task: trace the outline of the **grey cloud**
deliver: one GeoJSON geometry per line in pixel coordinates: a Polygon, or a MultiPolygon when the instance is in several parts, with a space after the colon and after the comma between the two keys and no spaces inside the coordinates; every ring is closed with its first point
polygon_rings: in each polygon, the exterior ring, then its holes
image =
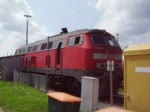
{"type": "Polygon", "coordinates": [[[95,2],[91,2],[95,5],[93,5],[100,13],[100,20],[97,24],[96,27],[98,28],[105,29],[109,31],[113,34],[119,33],[121,39],[119,40],[123,42],[120,42],[129,45],[129,44],[144,43],[150,43],[150,29],[149,31],[150,25],[150,1],[148,0],[107,0],[95,0],[95,2]],[[125,42],[127,43],[124,43],[125,42]]]}
{"type": "Polygon", "coordinates": [[[133,0],[132,6],[131,4],[130,7],[128,5],[128,12],[130,12],[130,16],[133,18],[138,19],[140,18],[143,19],[145,18],[146,19],[150,17],[150,6],[149,8],[150,4],[150,1],[148,0],[143,0],[137,1],[139,0],[133,0]]]}
{"type": "Polygon", "coordinates": [[[0,16],[1,14],[0,19],[1,27],[5,29],[5,30],[14,31],[23,32],[23,25],[24,25],[23,23],[25,20],[23,16],[26,12],[27,13],[31,14],[32,12],[31,13],[30,9],[25,0],[1,0],[0,5],[0,16]]]}
{"type": "MultiPolygon", "coordinates": [[[[30,8],[31,7],[27,4],[26,0],[0,0],[0,41],[1,39],[0,44],[1,51],[0,56],[5,55],[6,55],[6,51],[10,50],[10,48],[13,55],[15,51],[19,46],[25,45],[26,29],[26,19],[24,16],[24,14],[31,14],[33,13],[30,8]]],[[[33,42],[37,40],[41,39],[41,36],[48,33],[47,29],[35,22],[31,20],[29,20],[29,42],[33,42]],[[35,24],[32,24],[33,23],[35,24]]]]}
{"type": "Polygon", "coordinates": [[[24,25],[20,23],[4,23],[3,26],[4,29],[9,31],[13,31],[22,33],[25,32],[25,25],[24,25]]]}
{"type": "Polygon", "coordinates": [[[10,13],[8,12],[15,13],[21,10],[26,12],[30,14],[32,14],[32,12],[29,6],[26,1],[27,0],[1,0],[0,3],[0,7],[1,5],[0,10],[3,10],[6,14],[10,13]]]}
{"type": "Polygon", "coordinates": [[[126,37],[130,36],[130,37],[135,35],[144,34],[149,32],[150,25],[150,21],[139,21],[133,20],[135,21],[129,22],[127,21],[123,26],[122,24],[124,23],[120,23],[120,29],[118,29],[118,33],[119,32],[126,37]]]}

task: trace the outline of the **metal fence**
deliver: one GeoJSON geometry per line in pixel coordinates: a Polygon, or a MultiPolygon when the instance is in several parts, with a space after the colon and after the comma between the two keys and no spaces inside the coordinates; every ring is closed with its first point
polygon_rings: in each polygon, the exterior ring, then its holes
{"type": "Polygon", "coordinates": [[[22,72],[23,68],[23,55],[13,55],[15,56],[0,57],[0,80],[7,81],[12,81],[16,82],[30,85],[40,90],[45,91],[46,91],[46,76],[36,74],[26,73],[22,72]]]}
{"type": "Polygon", "coordinates": [[[28,84],[40,90],[45,91],[46,91],[46,76],[36,74],[26,73],[22,72],[23,68],[23,55],[17,55],[19,56],[14,56],[0,57],[0,74],[1,80],[6,81],[12,81],[21,83],[26,84],[28,84]]]}
{"type": "Polygon", "coordinates": [[[14,70],[21,71],[22,71],[23,65],[23,56],[21,55],[15,56],[17,55],[14,56],[0,57],[0,68],[1,76],[1,80],[8,81],[13,81],[13,72],[14,70]]]}
{"type": "Polygon", "coordinates": [[[31,74],[20,72],[18,72],[14,70],[14,82],[16,82],[30,85],[37,89],[44,91],[46,91],[46,76],[35,74],[33,74],[29,73],[31,74]]]}

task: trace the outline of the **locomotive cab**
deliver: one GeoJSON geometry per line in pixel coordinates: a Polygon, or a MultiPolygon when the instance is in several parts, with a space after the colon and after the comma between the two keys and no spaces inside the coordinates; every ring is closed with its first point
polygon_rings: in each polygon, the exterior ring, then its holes
{"type": "Polygon", "coordinates": [[[99,77],[100,86],[99,91],[100,89],[99,96],[100,98],[104,98],[104,96],[108,97],[109,95],[109,71],[107,71],[107,61],[114,61],[113,81],[113,89],[114,87],[113,93],[114,95],[117,94],[118,90],[122,80],[123,80],[122,62],[122,50],[114,36],[113,36],[105,31],[95,31],[97,32],[93,32],[86,34],[86,37],[89,42],[87,43],[90,43],[86,46],[85,53],[86,57],[85,58],[85,66],[88,71],[86,74],[87,74],[90,76],[99,77]]]}

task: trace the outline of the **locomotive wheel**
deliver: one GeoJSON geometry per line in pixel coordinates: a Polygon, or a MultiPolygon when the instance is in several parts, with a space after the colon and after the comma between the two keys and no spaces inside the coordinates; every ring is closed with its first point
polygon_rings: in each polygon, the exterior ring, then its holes
{"type": "Polygon", "coordinates": [[[109,76],[105,75],[103,77],[99,79],[99,99],[105,99],[105,97],[107,97],[109,93],[109,76]]]}
{"type": "Polygon", "coordinates": [[[69,77],[67,80],[67,87],[69,92],[71,92],[71,94],[78,96],[80,96],[81,92],[81,83],[76,79],[72,77],[69,77]]]}
{"type": "MultiPolygon", "coordinates": [[[[118,76],[120,75],[116,75],[116,77],[114,77],[113,82],[113,86],[114,84],[113,89],[113,94],[118,94],[118,91],[121,86],[121,84],[123,80],[123,78],[121,77],[118,76]]],[[[122,86],[122,88],[123,88],[123,87],[122,86]]]]}
{"type": "MultiPolygon", "coordinates": [[[[109,100],[110,94],[110,78],[109,74],[105,74],[102,78],[99,79],[99,99],[105,100],[109,100]]],[[[117,95],[118,90],[121,82],[121,78],[117,75],[114,75],[113,80],[113,95],[117,95]]]]}
{"type": "Polygon", "coordinates": [[[49,88],[54,89],[55,85],[54,87],[54,80],[55,82],[54,77],[55,76],[50,76],[49,79],[49,88]]]}

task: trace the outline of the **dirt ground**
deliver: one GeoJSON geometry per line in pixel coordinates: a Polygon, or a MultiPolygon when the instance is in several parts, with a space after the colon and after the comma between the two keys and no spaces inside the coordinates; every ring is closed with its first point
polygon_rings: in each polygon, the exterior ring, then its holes
{"type": "Polygon", "coordinates": [[[95,112],[135,112],[133,111],[127,110],[117,107],[106,107],[108,108],[104,108],[97,111],[95,112]]]}

